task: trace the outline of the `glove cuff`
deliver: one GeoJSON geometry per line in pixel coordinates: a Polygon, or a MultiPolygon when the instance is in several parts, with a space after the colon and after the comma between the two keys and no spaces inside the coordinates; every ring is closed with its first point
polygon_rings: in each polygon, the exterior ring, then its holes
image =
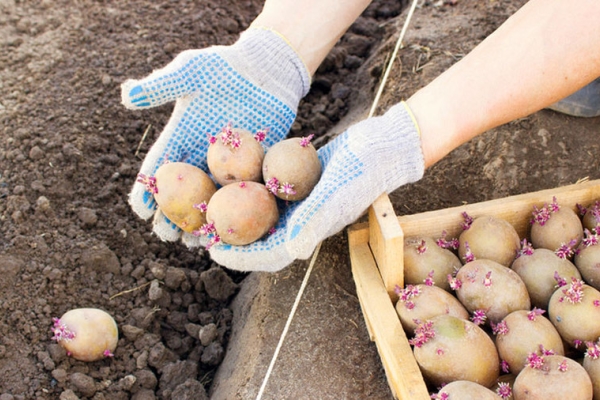
{"type": "Polygon", "coordinates": [[[306,66],[299,56],[286,39],[279,33],[269,28],[258,28],[249,29],[243,32],[237,42],[231,46],[223,48],[220,54],[230,65],[252,83],[276,97],[296,111],[300,99],[306,95],[310,88],[311,78],[306,66]]]}

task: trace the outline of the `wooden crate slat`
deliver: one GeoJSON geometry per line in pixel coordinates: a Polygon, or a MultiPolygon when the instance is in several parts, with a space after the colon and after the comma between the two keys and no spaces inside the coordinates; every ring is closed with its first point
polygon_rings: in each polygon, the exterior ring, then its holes
{"type": "Polygon", "coordinates": [[[388,196],[384,194],[377,199],[369,209],[369,213],[370,237],[369,242],[383,282],[390,297],[394,299],[396,295],[394,291],[396,284],[403,288],[404,282],[403,257],[403,234],[397,219],[391,202],[388,196]]]}
{"type": "Polygon", "coordinates": [[[359,298],[365,319],[370,327],[370,332],[376,344],[391,389],[397,399],[404,400],[426,400],[430,399],[425,383],[406,336],[378,271],[369,246],[365,243],[352,246],[350,252],[353,273],[359,298]]]}
{"type": "Polygon", "coordinates": [[[586,182],[514,196],[461,206],[411,215],[399,216],[398,219],[405,236],[421,235],[437,237],[441,235],[442,230],[446,230],[449,237],[457,237],[461,231],[460,225],[463,221],[462,212],[466,211],[473,217],[484,215],[490,215],[505,219],[514,226],[521,238],[527,237],[530,222],[534,205],[540,207],[547,203],[551,203],[554,195],[561,206],[570,207],[576,210],[578,202],[586,206],[593,201],[600,198],[600,179],[586,182]]]}

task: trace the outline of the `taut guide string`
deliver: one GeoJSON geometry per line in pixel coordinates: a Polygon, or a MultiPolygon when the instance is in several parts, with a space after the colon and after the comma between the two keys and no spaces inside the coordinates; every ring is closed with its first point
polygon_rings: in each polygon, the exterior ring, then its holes
{"type": "MultiPolygon", "coordinates": [[[[318,256],[322,242],[320,242],[314,251],[304,277],[285,325],[269,365],[261,386],[257,395],[256,400],[261,400],[279,353],[299,304],[318,256]]],[[[388,63],[371,108],[368,117],[372,117],[374,114],[390,72],[393,63],[397,56],[399,50],[402,46],[402,42],[415,9],[419,0],[413,0],[395,47],[388,63]]]]}

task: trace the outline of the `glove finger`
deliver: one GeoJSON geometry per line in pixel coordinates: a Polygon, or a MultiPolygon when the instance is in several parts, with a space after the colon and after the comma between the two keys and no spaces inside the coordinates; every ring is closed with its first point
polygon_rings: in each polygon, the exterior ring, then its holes
{"type": "Polygon", "coordinates": [[[149,192],[144,184],[136,181],[129,195],[129,204],[134,212],[142,219],[147,220],[154,215],[157,206],[152,193],[149,192]]]}
{"type": "Polygon", "coordinates": [[[207,237],[205,236],[201,236],[192,234],[185,232],[182,233],[181,239],[182,243],[188,247],[189,248],[207,247],[206,246],[209,241],[207,237]]]}
{"type": "Polygon", "coordinates": [[[233,270],[246,271],[259,271],[276,272],[291,264],[294,260],[287,251],[284,240],[285,238],[285,218],[281,217],[276,231],[261,239],[253,243],[242,246],[235,246],[221,242],[211,246],[209,250],[212,259],[219,264],[233,270]]]}
{"type": "Polygon", "coordinates": [[[142,109],[154,107],[173,101],[178,98],[191,94],[196,87],[191,80],[194,70],[198,69],[202,62],[202,55],[204,50],[188,50],[181,53],[177,56],[168,64],[164,67],[153,72],[145,78],[138,80],[130,79],[125,81],[121,86],[121,92],[122,104],[129,109],[142,109]]]}
{"type": "Polygon", "coordinates": [[[154,214],[153,225],[153,230],[161,240],[170,242],[174,242],[180,239],[183,232],[163,214],[159,207],[154,214]]]}

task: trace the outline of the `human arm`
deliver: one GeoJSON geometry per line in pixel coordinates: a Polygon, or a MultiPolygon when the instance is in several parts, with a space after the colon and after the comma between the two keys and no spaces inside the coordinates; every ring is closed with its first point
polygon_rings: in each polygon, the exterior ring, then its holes
{"type": "Polygon", "coordinates": [[[298,53],[300,57],[305,63],[311,75],[315,73],[321,63],[340,38],[373,0],[355,0],[349,1],[327,0],[266,0],[262,11],[252,23],[250,27],[267,27],[275,30],[284,36],[298,53]]]}
{"type": "Polygon", "coordinates": [[[566,2],[559,0],[531,0],[467,55],[406,101],[416,117],[422,136],[422,146],[426,167],[433,165],[455,148],[484,132],[503,124],[531,114],[565,97],[600,76],[600,2],[593,0],[579,0],[566,2]]]}
{"type": "Polygon", "coordinates": [[[600,24],[600,6],[591,0],[567,4],[557,0],[532,0],[463,59],[407,100],[408,109],[396,104],[382,116],[359,122],[319,151],[324,167],[324,175],[308,199],[287,209],[275,234],[255,244],[241,248],[215,246],[211,251],[215,260],[230,268],[249,270],[259,269],[272,271],[282,268],[295,259],[307,259],[320,241],[334,234],[359,217],[381,193],[392,191],[402,185],[420,179],[425,167],[432,165],[461,144],[488,130],[541,109],[578,89],[600,75],[600,24]],[[410,108],[418,124],[410,123],[410,108]]]}

